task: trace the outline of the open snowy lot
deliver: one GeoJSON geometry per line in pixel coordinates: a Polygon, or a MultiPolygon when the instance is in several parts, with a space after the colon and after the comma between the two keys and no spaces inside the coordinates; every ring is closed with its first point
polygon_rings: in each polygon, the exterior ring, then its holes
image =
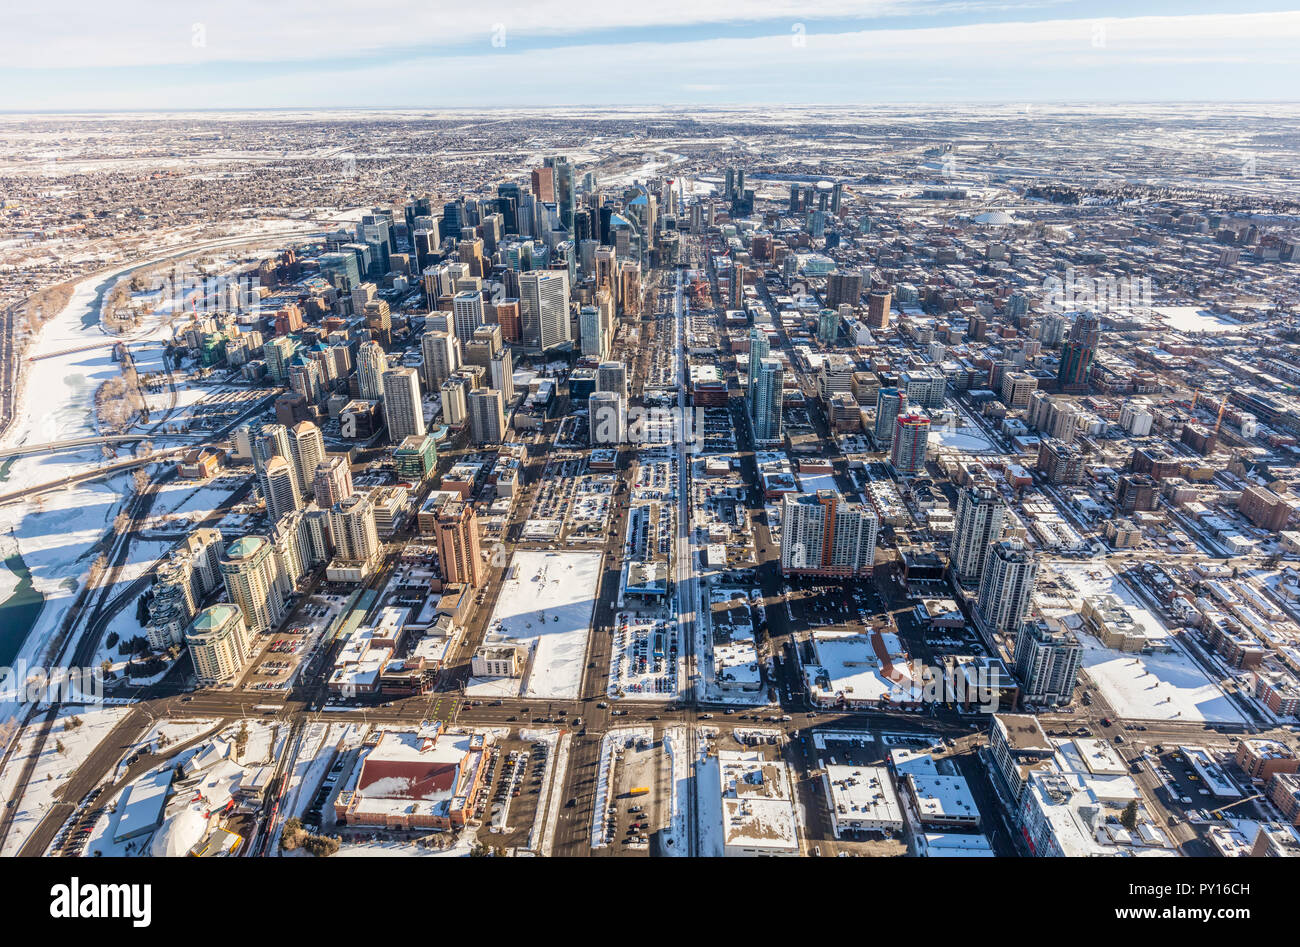
{"type": "Polygon", "coordinates": [[[1120,715],[1138,720],[1184,720],[1196,722],[1244,722],[1242,717],[1229,698],[1190,657],[1158,616],[1147,609],[1109,567],[1099,562],[1057,561],[1048,566],[1071,587],[1072,610],[1045,608],[1045,614],[1062,616],[1073,629],[1083,648],[1082,664],[1086,673],[1120,715]],[[1169,650],[1151,654],[1136,654],[1103,647],[1099,640],[1081,630],[1076,611],[1084,598],[1096,599],[1108,593],[1118,597],[1148,637],[1169,650]]]}
{"type": "MultiPolygon", "coordinates": [[[[564,699],[577,698],[580,689],[601,561],[601,553],[562,553],[529,550],[516,552],[489,624],[489,638],[527,645],[529,651],[528,667],[511,696],[564,699]]],[[[473,679],[465,694],[476,697],[501,695],[503,685],[516,683],[473,679]]]]}
{"type": "Polygon", "coordinates": [[[9,802],[18,780],[32,757],[36,756],[35,766],[20,799],[15,801],[15,813],[0,856],[15,856],[56,800],[56,795],[81,764],[129,712],[129,708],[120,706],[68,706],[61,710],[46,739],[41,744],[36,738],[42,728],[38,720],[28,727],[19,738],[21,749],[12,756],[0,777],[0,797],[9,802]]]}

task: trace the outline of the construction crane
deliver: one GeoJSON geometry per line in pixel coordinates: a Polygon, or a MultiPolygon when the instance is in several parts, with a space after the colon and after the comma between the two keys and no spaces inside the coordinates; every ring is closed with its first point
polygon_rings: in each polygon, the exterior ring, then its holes
{"type": "Polygon", "coordinates": [[[1228,400],[1226,396],[1221,400],[1217,417],[1212,436],[1217,438],[1227,406],[1228,400]]]}

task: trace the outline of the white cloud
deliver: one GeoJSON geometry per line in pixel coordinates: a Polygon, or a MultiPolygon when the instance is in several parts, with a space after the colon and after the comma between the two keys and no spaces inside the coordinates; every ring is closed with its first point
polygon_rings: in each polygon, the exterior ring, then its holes
{"type": "Polygon", "coordinates": [[[507,48],[524,37],[578,36],[593,31],[680,26],[684,38],[704,24],[769,23],[775,32],[788,35],[790,25],[830,18],[920,16],[1042,8],[1064,0],[711,0],[656,0],[644,3],[594,0],[496,0],[473,5],[442,0],[280,0],[270,7],[262,0],[233,0],[185,5],[149,0],[106,3],[101,0],[54,0],[41,4],[11,5],[4,18],[8,34],[22,39],[6,48],[7,66],[21,68],[137,66],[213,62],[273,62],[310,60],[325,57],[359,57],[423,47],[431,50],[481,42],[484,54],[493,50],[492,40],[502,27],[507,48]]]}
{"type": "MultiPolygon", "coordinates": [[[[92,87],[44,85],[42,100],[21,108],[214,108],[368,106],[448,107],[709,102],[756,103],[867,102],[894,100],[914,89],[916,102],[937,85],[959,97],[1008,100],[1226,97],[1210,69],[1196,74],[1201,85],[1185,93],[1168,77],[1205,63],[1236,69],[1294,65],[1300,48],[1300,12],[1105,19],[1104,45],[1093,45],[1098,20],[1084,19],[980,24],[910,29],[873,29],[829,35],[808,33],[803,47],[793,45],[787,28],[761,38],[695,39],[687,28],[677,42],[589,43],[530,50],[492,48],[485,39],[483,52],[439,51],[390,57],[381,64],[346,62],[322,49],[312,64],[299,64],[291,78],[259,76],[252,64],[231,63],[218,80],[199,80],[178,69],[169,83],[152,83],[145,92],[112,82],[113,72],[92,87]],[[559,77],[575,78],[575,66],[590,82],[551,81],[559,77]]],[[[1277,98],[1291,90],[1286,84],[1253,83],[1227,96],[1277,98]]],[[[367,19],[381,22],[398,4],[389,0],[383,5],[366,7],[367,19]]],[[[554,10],[553,0],[543,0],[538,10],[554,10]]],[[[763,3],[763,10],[778,9],[782,3],[763,3]]],[[[581,12],[570,14],[565,23],[581,20],[581,12]]],[[[246,26],[256,31],[256,16],[246,26]]]]}

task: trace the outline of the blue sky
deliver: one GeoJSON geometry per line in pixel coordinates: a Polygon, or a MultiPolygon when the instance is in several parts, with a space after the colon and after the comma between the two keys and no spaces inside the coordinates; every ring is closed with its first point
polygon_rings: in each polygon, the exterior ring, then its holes
{"type": "Polygon", "coordinates": [[[507,0],[451,4],[438,0],[223,0],[217,3],[50,0],[6,11],[7,50],[0,76],[0,110],[83,110],[298,108],[501,108],[558,105],[859,105],[906,102],[1294,101],[1300,76],[1300,10],[1260,0],[1095,0],[662,0],[633,4],[612,0],[507,0]]]}

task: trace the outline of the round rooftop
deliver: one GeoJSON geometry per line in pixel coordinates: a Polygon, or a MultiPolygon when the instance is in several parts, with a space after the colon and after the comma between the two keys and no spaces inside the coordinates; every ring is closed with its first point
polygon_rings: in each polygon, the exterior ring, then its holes
{"type": "Polygon", "coordinates": [[[230,559],[242,559],[247,558],[259,552],[267,541],[262,536],[248,535],[235,540],[227,547],[226,556],[230,559]]]}

